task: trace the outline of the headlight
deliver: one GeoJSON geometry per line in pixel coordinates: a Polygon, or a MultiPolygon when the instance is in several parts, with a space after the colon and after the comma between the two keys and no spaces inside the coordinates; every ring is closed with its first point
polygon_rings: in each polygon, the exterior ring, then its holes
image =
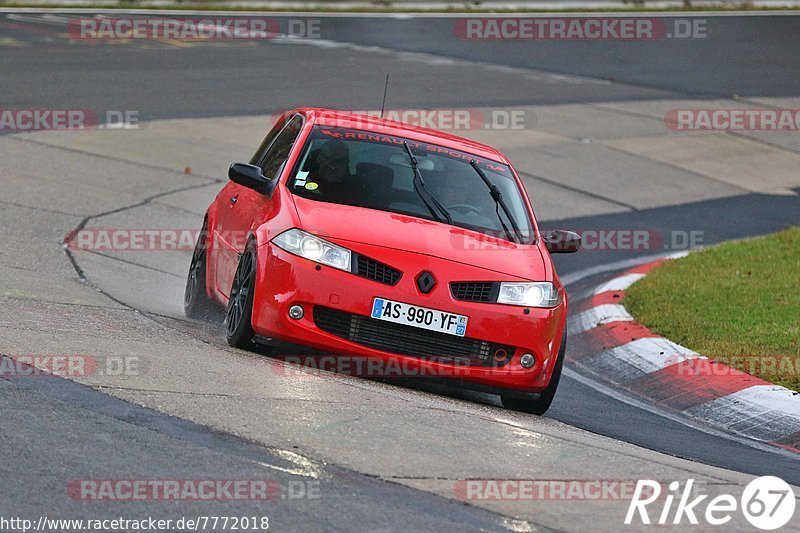
{"type": "Polygon", "coordinates": [[[531,307],[548,308],[557,306],[560,302],[560,296],[554,285],[550,282],[524,282],[520,283],[501,283],[499,293],[497,299],[497,303],[531,307]]]}
{"type": "Polygon", "coordinates": [[[351,251],[308,233],[295,228],[278,235],[273,241],[278,246],[286,251],[312,261],[347,271],[351,271],[351,251]]]}

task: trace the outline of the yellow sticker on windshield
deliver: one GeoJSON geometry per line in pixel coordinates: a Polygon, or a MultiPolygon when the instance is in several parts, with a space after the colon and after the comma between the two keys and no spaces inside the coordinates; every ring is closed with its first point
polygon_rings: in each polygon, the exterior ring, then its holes
{"type": "Polygon", "coordinates": [[[308,190],[315,190],[318,188],[318,184],[314,182],[309,182],[305,184],[305,188],[308,190]]]}

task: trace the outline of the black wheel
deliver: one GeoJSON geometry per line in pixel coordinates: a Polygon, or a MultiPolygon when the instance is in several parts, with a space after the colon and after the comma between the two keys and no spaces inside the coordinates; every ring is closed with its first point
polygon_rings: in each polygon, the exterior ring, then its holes
{"type": "Polygon", "coordinates": [[[253,340],[254,334],[251,323],[256,271],[256,251],[255,240],[250,240],[240,258],[232,286],[225,319],[226,337],[229,345],[240,348],[254,348],[253,340]]]}
{"type": "Polygon", "coordinates": [[[184,311],[186,316],[190,318],[205,318],[215,311],[214,303],[208,295],[206,289],[207,235],[207,220],[205,220],[198,237],[194,250],[188,274],[184,297],[184,311]]]}
{"type": "Polygon", "coordinates": [[[518,411],[539,415],[543,415],[549,408],[553,400],[557,390],[561,375],[565,356],[566,340],[566,329],[562,338],[561,345],[550,382],[545,390],[537,394],[530,397],[524,397],[505,395],[501,394],[501,401],[503,406],[508,409],[518,411]]]}

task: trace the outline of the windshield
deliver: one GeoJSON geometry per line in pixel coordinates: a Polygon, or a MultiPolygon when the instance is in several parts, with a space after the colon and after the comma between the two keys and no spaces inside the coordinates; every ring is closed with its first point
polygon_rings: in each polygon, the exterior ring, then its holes
{"type": "Polygon", "coordinates": [[[383,134],[316,126],[312,132],[296,171],[289,181],[290,190],[295,194],[309,199],[395,212],[432,220],[442,219],[426,203],[425,194],[429,193],[450,215],[453,224],[510,241],[508,214],[499,208],[486,184],[470,163],[473,159],[489,181],[499,190],[511,216],[519,227],[523,243],[530,243],[533,236],[532,224],[517,184],[508,166],[448,148],[383,134]],[[415,185],[415,175],[406,145],[417,159],[417,167],[424,184],[423,195],[415,185]]]}

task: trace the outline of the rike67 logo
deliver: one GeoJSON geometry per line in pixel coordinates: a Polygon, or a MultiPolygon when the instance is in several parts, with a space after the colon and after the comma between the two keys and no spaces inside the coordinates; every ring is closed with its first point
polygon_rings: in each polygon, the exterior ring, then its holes
{"type": "Polygon", "coordinates": [[[790,485],[780,478],[773,476],[764,476],[752,480],[744,489],[739,500],[731,494],[720,494],[710,499],[708,494],[697,495],[693,488],[694,480],[689,478],[682,489],[680,482],[674,481],[669,484],[667,493],[663,496],[661,483],[653,480],[639,480],[626,515],[624,523],[630,525],[636,522],[646,525],[653,523],[660,525],[678,525],[687,522],[692,525],[699,525],[698,517],[703,518],[707,525],[722,526],[730,522],[737,513],[741,512],[750,525],[760,530],[775,530],[788,524],[794,514],[796,504],[795,495],[790,485]],[[654,511],[655,515],[651,517],[649,513],[654,511]]]}

